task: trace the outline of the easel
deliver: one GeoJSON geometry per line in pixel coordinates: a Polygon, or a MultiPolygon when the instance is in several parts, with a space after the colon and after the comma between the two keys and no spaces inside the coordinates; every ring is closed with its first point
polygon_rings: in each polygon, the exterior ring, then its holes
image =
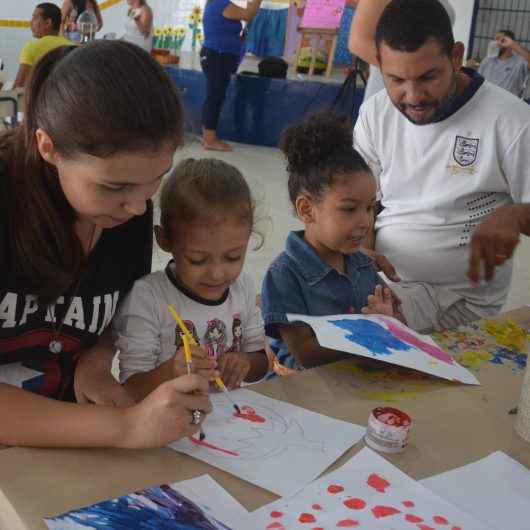
{"type": "Polygon", "coordinates": [[[339,29],[310,28],[300,27],[298,30],[301,36],[300,40],[298,44],[294,62],[295,72],[296,72],[301,51],[301,50],[308,38],[311,49],[311,60],[308,75],[313,77],[316,60],[316,55],[318,47],[318,43],[323,39],[331,44],[328,54],[325,77],[330,78],[333,66],[333,62],[338,40],[339,29]],[[315,37],[317,40],[316,45],[313,45],[312,41],[315,37]]]}

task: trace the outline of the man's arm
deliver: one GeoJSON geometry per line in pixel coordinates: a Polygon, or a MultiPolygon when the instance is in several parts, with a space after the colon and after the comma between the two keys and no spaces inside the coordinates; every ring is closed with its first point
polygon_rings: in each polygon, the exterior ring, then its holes
{"type": "Polygon", "coordinates": [[[31,70],[31,66],[27,64],[20,64],[15,81],[13,87],[14,88],[20,88],[24,87],[27,80],[29,76],[31,70]]]}
{"type": "Polygon", "coordinates": [[[507,36],[503,36],[500,40],[499,44],[502,46],[506,46],[519,55],[530,65],[530,51],[519,43],[507,36]]]}
{"type": "Polygon", "coordinates": [[[530,236],[530,204],[514,204],[500,207],[496,210],[484,221],[480,225],[474,234],[471,243],[471,251],[469,261],[468,276],[472,282],[477,283],[483,278],[488,282],[493,278],[495,268],[511,258],[519,242],[520,234],[530,236]]]}
{"type": "Polygon", "coordinates": [[[390,0],[359,0],[351,26],[349,41],[349,48],[352,53],[371,64],[378,65],[375,41],[375,34],[377,23],[386,6],[390,3],[390,0]]]}

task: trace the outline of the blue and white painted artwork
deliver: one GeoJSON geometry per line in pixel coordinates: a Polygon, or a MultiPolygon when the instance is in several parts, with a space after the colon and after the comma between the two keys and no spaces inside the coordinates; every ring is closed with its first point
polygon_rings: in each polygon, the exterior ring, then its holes
{"type": "Polygon", "coordinates": [[[437,345],[431,337],[417,333],[395,318],[381,315],[372,315],[368,316],[347,314],[316,317],[294,314],[288,314],[289,322],[303,322],[311,326],[320,345],[334,350],[384,361],[393,364],[406,367],[456,382],[476,385],[480,384],[474,375],[455,361],[452,356],[437,345]]]}
{"type": "Polygon", "coordinates": [[[79,530],[83,529],[100,530],[232,530],[214,518],[206,511],[174,489],[170,484],[149,488],[117,498],[105,501],[86,507],[71,511],[62,515],[44,519],[49,530],[79,530]]]}

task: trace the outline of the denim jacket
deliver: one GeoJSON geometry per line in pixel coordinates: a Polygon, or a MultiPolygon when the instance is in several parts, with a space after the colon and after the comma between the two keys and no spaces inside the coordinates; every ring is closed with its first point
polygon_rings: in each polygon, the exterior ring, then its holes
{"type": "Polygon", "coordinates": [[[358,313],[367,305],[367,297],[373,294],[376,286],[383,283],[376,271],[372,259],[359,251],[345,257],[346,272],[342,274],[322,260],[316,252],[305,240],[303,231],[289,233],[285,250],[271,264],[264,278],[261,295],[262,312],[267,336],[274,340],[271,345],[277,356],[280,363],[291,368],[301,368],[282,341],[278,329],[278,324],[289,324],[287,313],[294,313],[315,316],[321,316],[337,314],[358,313]]]}

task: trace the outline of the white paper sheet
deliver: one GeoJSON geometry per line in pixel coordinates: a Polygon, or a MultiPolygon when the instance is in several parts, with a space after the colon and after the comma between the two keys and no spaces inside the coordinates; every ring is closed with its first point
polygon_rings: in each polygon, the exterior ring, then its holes
{"type": "Polygon", "coordinates": [[[341,421],[244,389],[231,392],[232,399],[241,407],[244,417],[238,417],[231,404],[223,394],[210,395],[214,409],[203,424],[206,437],[202,446],[185,439],[171,444],[172,448],[206,462],[263,488],[283,496],[291,494],[306,485],[320,474],[348,449],[363,437],[366,428],[341,421]]]}
{"type": "Polygon", "coordinates": [[[231,528],[235,530],[239,528],[250,528],[248,521],[249,512],[237,501],[209,475],[202,475],[195,478],[173,484],[172,487],[177,491],[200,506],[206,511],[212,514],[216,519],[231,528]]]}
{"type": "Polygon", "coordinates": [[[424,480],[420,482],[439,495],[470,513],[478,519],[485,521],[498,530],[530,530],[530,471],[518,462],[512,459],[502,452],[495,452],[482,460],[424,480]]]}
{"type": "Polygon", "coordinates": [[[344,352],[371,358],[413,369],[442,378],[461,383],[479,385],[479,381],[466,369],[461,366],[447,353],[438,346],[430,336],[418,334],[396,319],[384,316],[336,315],[321,317],[313,317],[304,315],[288,314],[290,322],[303,321],[312,327],[321,346],[344,352]]]}
{"type": "Polygon", "coordinates": [[[252,530],[286,530],[351,528],[371,530],[491,530],[491,528],[459,509],[409,477],[372,450],[365,448],[342,467],[314,482],[289,499],[282,499],[251,513],[252,530]]]}

